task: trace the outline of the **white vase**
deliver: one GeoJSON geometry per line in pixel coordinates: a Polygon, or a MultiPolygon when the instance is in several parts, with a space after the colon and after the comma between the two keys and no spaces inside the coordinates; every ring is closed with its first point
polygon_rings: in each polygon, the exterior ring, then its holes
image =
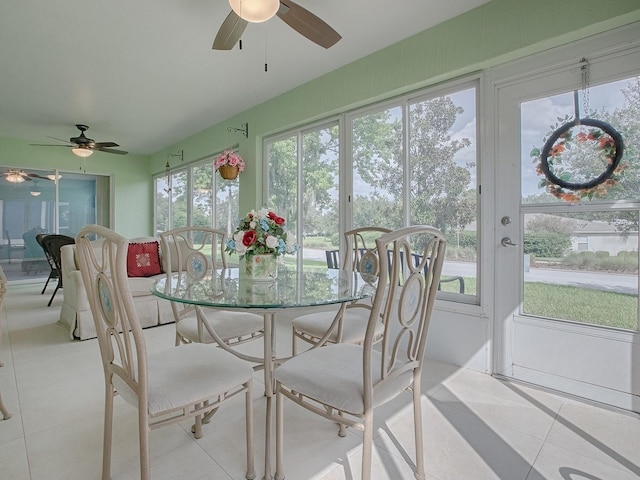
{"type": "Polygon", "coordinates": [[[274,281],[277,277],[277,257],[270,254],[256,254],[258,255],[253,255],[248,258],[245,257],[247,278],[251,281],[264,282],[274,281]]]}

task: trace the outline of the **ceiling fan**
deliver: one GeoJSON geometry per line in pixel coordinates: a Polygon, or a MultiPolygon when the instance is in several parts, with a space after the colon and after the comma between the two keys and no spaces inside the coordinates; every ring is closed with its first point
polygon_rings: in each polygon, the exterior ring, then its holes
{"type": "Polygon", "coordinates": [[[11,183],[21,183],[27,181],[31,181],[36,179],[51,180],[47,177],[44,177],[34,173],[26,173],[25,171],[18,169],[9,169],[2,173],[5,180],[11,183]]]}
{"type": "Polygon", "coordinates": [[[237,43],[249,22],[256,23],[264,21],[276,15],[296,31],[313,42],[327,49],[337,43],[342,37],[331,26],[309,11],[290,0],[270,0],[266,2],[262,0],[229,0],[232,10],[221,26],[215,38],[212,48],[216,50],[230,50],[237,43]],[[251,8],[253,3],[257,4],[255,12],[251,8]]]}
{"type": "MultiPolygon", "coordinates": [[[[113,142],[96,142],[92,139],[86,137],[84,132],[90,128],[86,125],[76,124],[76,126],[81,132],[79,136],[75,137],[71,137],[68,142],[72,145],[54,145],[34,144],[37,146],[63,146],[71,148],[74,154],[80,157],[87,157],[93,154],[94,151],[98,151],[123,155],[127,154],[128,152],[121,150],[117,150],[111,147],[118,147],[119,145],[113,142]]],[[[59,141],[67,143],[67,141],[53,137],[48,137],[59,141]]]]}

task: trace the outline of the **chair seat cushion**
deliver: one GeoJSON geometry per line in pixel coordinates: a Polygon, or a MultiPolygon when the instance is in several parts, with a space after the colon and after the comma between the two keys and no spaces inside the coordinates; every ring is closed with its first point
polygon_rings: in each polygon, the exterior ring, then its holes
{"type": "MultiPolygon", "coordinates": [[[[341,343],[310,350],[292,358],[276,369],[274,373],[275,379],[284,384],[287,388],[339,410],[355,414],[364,414],[363,354],[364,348],[358,345],[341,343]]],[[[374,387],[374,406],[384,403],[397,395],[412,384],[412,372],[408,371],[396,377],[388,379],[383,383],[374,387]]],[[[372,378],[374,385],[381,380],[380,370],[381,352],[373,351],[372,356],[372,378]]]]}
{"type": "MultiPolygon", "coordinates": [[[[252,377],[253,370],[250,364],[215,346],[202,344],[189,344],[148,355],[148,413],[153,416],[160,413],[214,397],[246,382],[252,377]]],[[[137,407],[137,399],[120,377],[114,375],[113,382],[117,390],[126,401],[137,407]]]]}
{"type": "MultiPolygon", "coordinates": [[[[342,342],[347,343],[361,343],[364,339],[365,334],[369,319],[369,310],[365,308],[347,308],[343,318],[343,329],[342,342]]],[[[337,313],[325,311],[305,315],[298,317],[292,321],[293,328],[299,331],[317,338],[321,338],[330,327],[337,313]]],[[[377,324],[375,332],[377,337],[382,335],[384,331],[384,326],[380,320],[377,324]]],[[[327,341],[337,344],[337,329],[335,327],[327,341]]]]}
{"type": "MultiPolygon", "coordinates": [[[[224,340],[246,336],[263,329],[264,324],[264,320],[263,316],[251,313],[238,311],[212,310],[202,309],[206,316],[206,320],[214,331],[224,340]]],[[[203,331],[203,338],[198,340],[198,323],[194,311],[194,316],[185,318],[179,321],[176,327],[177,332],[182,336],[194,342],[210,343],[214,340],[205,328],[203,331]]]]}

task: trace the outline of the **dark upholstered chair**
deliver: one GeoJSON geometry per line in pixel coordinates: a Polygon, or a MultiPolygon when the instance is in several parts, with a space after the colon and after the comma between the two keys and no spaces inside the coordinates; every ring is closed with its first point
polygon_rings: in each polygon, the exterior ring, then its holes
{"type": "Polygon", "coordinates": [[[75,238],[66,235],[54,234],[50,234],[44,236],[40,241],[51,268],[51,272],[42,292],[43,294],[50,279],[55,278],[57,279],[57,285],[49,301],[47,306],[50,306],[58,290],[63,287],[62,283],[61,266],[61,255],[60,250],[62,246],[75,243],[75,238]]]}

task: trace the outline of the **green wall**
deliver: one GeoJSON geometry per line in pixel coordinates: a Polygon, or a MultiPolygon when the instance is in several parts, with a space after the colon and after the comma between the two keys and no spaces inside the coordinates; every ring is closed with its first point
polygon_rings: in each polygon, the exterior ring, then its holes
{"type": "Polygon", "coordinates": [[[262,157],[262,138],[273,133],[392,96],[479,70],[613,28],[640,20],[640,0],[494,0],[489,3],[334,71],[211,127],[151,156],[150,173],[158,173],[163,170],[167,154],[183,148],[186,162],[204,158],[229,147],[227,126],[237,127],[248,121],[250,134],[248,140],[239,135],[232,141],[238,141],[241,154],[249,166],[240,176],[241,212],[262,204],[262,165],[255,160],[262,157]]]}
{"type": "MultiPolygon", "coordinates": [[[[83,161],[85,173],[112,176],[115,211],[113,228],[124,236],[131,237],[149,235],[152,229],[151,213],[153,209],[152,185],[149,180],[148,157],[130,154],[123,156],[97,152],[83,161]]],[[[5,138],[0,138],[0,165],[30,169],[57,169],[62,172],[80,173],[81,161],[68,148],[36,147],[28,144],[34,142],[5,138]]]]}

